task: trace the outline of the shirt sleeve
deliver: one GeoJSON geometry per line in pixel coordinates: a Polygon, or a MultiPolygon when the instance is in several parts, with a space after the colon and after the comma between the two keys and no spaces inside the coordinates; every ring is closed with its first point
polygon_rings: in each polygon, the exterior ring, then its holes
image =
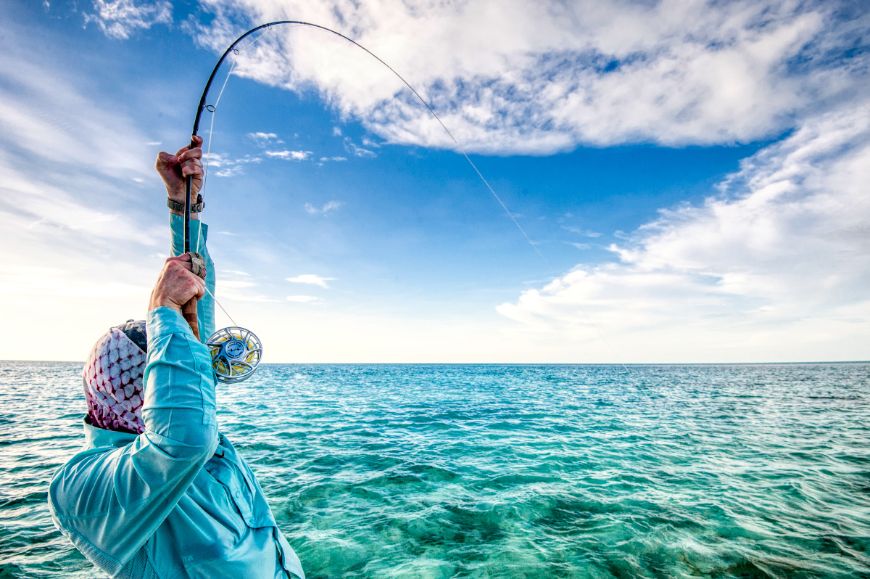
{"type": "Polygon", "coordinates": [[[146,430],[129,444],[110,451],[104,448],[81,453],[61,469],[50,485],[49,500],[53,515],[61,528],[67,530],[74,544],[89,558],[111,574],[119,572],[153,534],[171,512],[219,445],[216,418],[215,387],[208,348],[195,338],[187,323],[177,311],[160,306],[148,314],[148,351],[144,382],[144,402],[142,415],[146,430]]]}
{"type": "MultiPolygon", "coordinates": [[[[214,332],[215,322],[214,301],[212,297],[215,293],[216,281],[214,265],[207,248],[208,225],[197,219],[190,219],[190,246],[191,250],[203,256],[207,266],[206,286],[209,291],[198,303],[198,318],[200,326],[200,338],[205,343],[214,332]]],[[[170,218],[171,246],[171,256],[181,255],[184,251],[183,233],[184,223],[184,217],[171,213],[170,218]]]]}

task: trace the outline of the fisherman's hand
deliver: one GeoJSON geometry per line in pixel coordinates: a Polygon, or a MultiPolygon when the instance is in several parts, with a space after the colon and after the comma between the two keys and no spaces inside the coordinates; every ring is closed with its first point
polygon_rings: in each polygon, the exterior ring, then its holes
{"type": "Polygon", "coordinates": [[[192,300],[202,298],[205,293],[205,280],[192,272],[192,258],[188,252],[177,257],[172,257],[167,259],[151,295],[149,311],[162,306],[174,309],[185,315],[185,308],[192,300]]]}
{"type": "Polygon", "coordinates": [[[191,203],[195,202],[203,180],[202,151],[202,138],[198,136],[193,138],[196,147],[185,146],[179,149],[174,155],[166,152],[159,152],[155,164],[155,169],[161,177],[165,185],[169,198],[180,203],[185,203],[186,178],[191,175],[192,179],[191,193],[192,197],[191,203]]]}

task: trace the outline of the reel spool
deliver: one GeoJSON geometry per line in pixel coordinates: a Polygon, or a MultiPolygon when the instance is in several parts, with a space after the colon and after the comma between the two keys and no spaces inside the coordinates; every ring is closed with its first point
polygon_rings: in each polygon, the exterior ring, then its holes
{"type": "Polygon", "coordinates": [[[252,376],[261,361],[262,353],[262,346],[258,337],[252,331],[236,326],[231,326],[217,331],[209,338],[206,344],[210,350],[212,358],[212,365],[218,381],[226,383],[235,383],[243,381],[252,376]]]}

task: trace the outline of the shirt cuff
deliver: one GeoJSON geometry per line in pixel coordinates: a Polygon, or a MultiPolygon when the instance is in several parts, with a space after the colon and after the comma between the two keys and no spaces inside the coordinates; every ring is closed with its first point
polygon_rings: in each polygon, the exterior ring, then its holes
{"type": "Polygon", "coordinates": [[[181,334],[186,335],[195,340],[196,339],[188,323],[178,311],[169,307],[161,306],[149,311],[147,318],[147,337],[149,350],[151,349],[151,345],[162,338],[174,334],[181,334]]]}
{"type": "MultiPolygon", "coordinates": [[[[198,251],[202,254],[208,253],[205,247],[207,241],[208,225],[200,220],[191,220],[190,225],[190,246],[192,251],[198,251]]],[[[180,255],[183,251],[183,242],[184,220],[183,216],[175,214],[170,214],[170,226],[172,251],[174,255],[180,255]]]]}

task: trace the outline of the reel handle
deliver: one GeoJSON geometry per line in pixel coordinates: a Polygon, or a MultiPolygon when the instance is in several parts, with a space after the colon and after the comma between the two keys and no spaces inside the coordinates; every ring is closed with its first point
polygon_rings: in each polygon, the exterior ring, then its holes
{"type": "MultiPolygon", "coordinates": [[[[186,253],[190,252],[190,214],[192,190],[192,176],[188,175],[185,180],[185,203],[183,219],[184,220],[183,233],[183,252],[186,253]]],[[[195,142],[196,132],[195,130],[191,137],[190,149],[196,146],[195,142]]]]}

